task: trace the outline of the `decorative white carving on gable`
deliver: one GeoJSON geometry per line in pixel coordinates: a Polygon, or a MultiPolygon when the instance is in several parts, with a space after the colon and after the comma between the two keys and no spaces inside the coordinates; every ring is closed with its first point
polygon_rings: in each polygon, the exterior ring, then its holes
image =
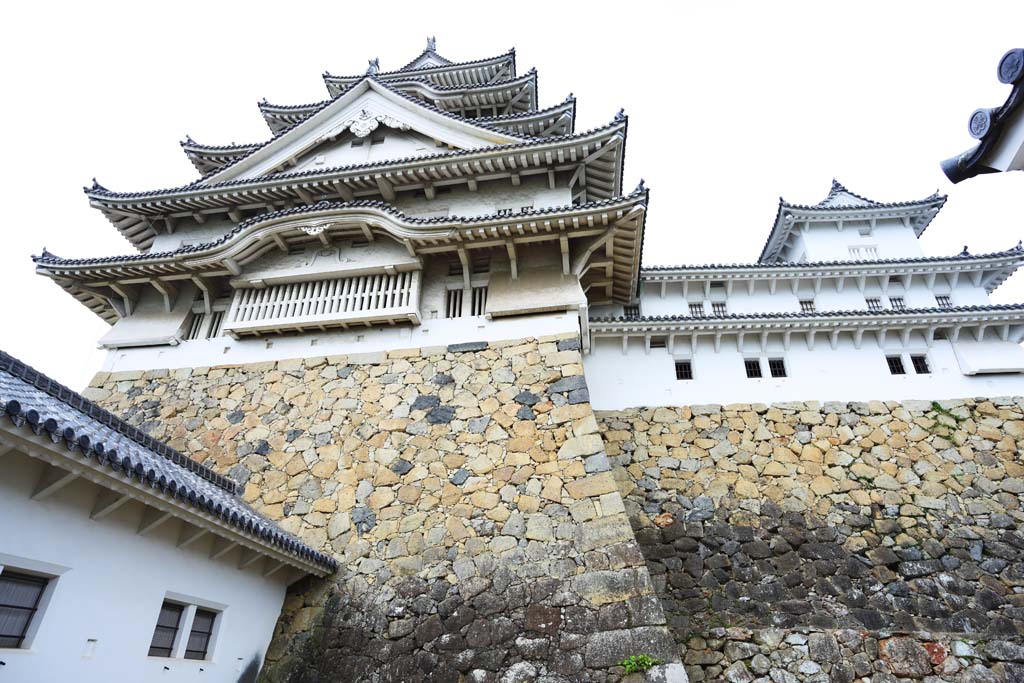
{"type": "Polygon", "coordinates": [[[364,109],[355,117],[347,120],[342,124],[341,129],[343,131],[347,129],[351,131],[356,137],[363,138],[369,135],[382,124],[400,130],[409,130],[410,126],[389,115],[383,114],[373,114],[364,109]]]}

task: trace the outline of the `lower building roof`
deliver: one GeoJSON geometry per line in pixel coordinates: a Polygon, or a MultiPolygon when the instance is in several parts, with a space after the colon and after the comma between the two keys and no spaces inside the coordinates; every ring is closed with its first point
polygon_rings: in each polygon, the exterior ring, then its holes
{"type": "Polygon", "coordinates": [[[333,573],[339,565],[335,559],[310,547],[253,510],[239,498],[233,482],[155,439],[42,373],[0,350],[0,426],[12,425],[44,439],[48,451],[78,468],[83,467],[109,475],[131,484],[132,497],[144,500],[149,490],[162,495],[162,499],[178,509],[199,515],[214,527],[227,528],[259,547],[266,549],[304,571],[322,575],[333,573]]]}

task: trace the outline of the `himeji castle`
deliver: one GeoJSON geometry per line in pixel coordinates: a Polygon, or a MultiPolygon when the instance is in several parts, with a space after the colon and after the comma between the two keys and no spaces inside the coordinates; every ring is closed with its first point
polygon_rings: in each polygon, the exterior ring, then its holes
{"type": "Polygon", "coordinates": [[[865,198],[836,181],[817,204],[781,202],[756,262],[666,266],[643,262],[650,197],[643,181],[624,175],[627,117],[620,109],[592,127],[577,126],[574,96],[547,107],[538,98],[538,71],[519,71],[515,50],[467,63],[444,58],[432,38],[413,61],[391,71],[374,58],[358,76],[323,75],[327,99],[307,104],[258,103],[271,136],[248,144],[180,143],[200,177],[184,185],[152,190],[113,190],[94,180],[84,193],[135,251],[71,259],[43,250],[34,268],[111,325],[99,341],[107,361],[81,396],[6,355],[0,360],[0,466],[11,462],[0,509],[34,522],[0,545],[0,607],[17,613],[0,634],[0,674],[19,680],[396,681],[502,683],[867,680],[870,673],[952,682],[969,670],[1017,676],[1012,653],[963,636],[1012,623],[1024,554],[1007,536],[1023,518],[1024,471],[1014,455],[1024,442],[1024,304],[994,304],[989,296],[1024,263],[1024,249],[1014,236],[1002,252],[925,255],[920,239],[948,198],[865,198]],[[119,576],[126,565],[138,569],[129,609],[111,626],[64,618],[85,578],[119,576]],[[947,606],[934,597],[947,589],[962,597],[947,606]]]}

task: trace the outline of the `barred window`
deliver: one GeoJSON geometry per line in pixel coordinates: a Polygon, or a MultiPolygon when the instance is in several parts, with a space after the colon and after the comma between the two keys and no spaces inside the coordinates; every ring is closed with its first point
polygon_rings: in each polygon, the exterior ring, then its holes
{"type": "Polygon", "coordinates": [[[461,317],[462,313],[463,293],[463,289],[450,289],[446,291],[445,308],[445,318],[456,318],[461,317]]]}
{"type": "Polygon", "coordinates": [[[636,318],[640,317],[640,305],[625,305],[623,313],[624,317],[629,318],[636,318]]]}
{"type": "Polygon", "coordinates": [[[703,302],[698,303],[690,303],[689,306],[690,315],[694,317],[705,317],[705,311],[703,302]]]}
{"type": "Polygon", "coordinates": [[[952,305],[951,297],[947,295],[939,295],[935,297],[938,308],[952,308],[953,304],[952,305]]]}
{"type": "Polygon", "coordinates": [[[903,297],[890,297],[889,299],[890,307],[894,310],[898,311],[902,311],[906,309],[905,301],[903,297]]]}
{"type": "Polygon", "coordinates": [[[488,290],[488,286],[481,286],[473,287],[471,291],[471,316],[481,316],[485,314],[488,290]]]}
{"type": "Polygon", "coordinates": [[[677,360],[675,363],[675,372],[677,380],[693,380],[693,374],[692,361],[688,360],[677,360]]]}
{"type": "Polygon", "coordinates": [[[893,375],[902,375],[906,374],[902,359],[900,356],[887,356],[886,359],[890,373],[893,375]]]}
{"type": "Polygon", "coordinates": [[[778,358],[774,359],[769,359],[769,368],[771,376],[777,378],[787,377],[787,374],[784,359],[778,358]]]}
{"type": "Polygon", "coordinates": [[[744,359],[744,365],[747,378],[762,378],[762,372],[760,362],[758,359],[744,359]]]}
{"type": "Polygon", "coordinates": [[[911,357],[912,365],[916,374],[930,374],[930,368],[926,355],[912,355],[911,357]]]}
{"type": "Polygon", "coordinates": [[[815,300],[811,299],[803,299],[799,301],[801,312],[807,313],[811,313],[816,312],[815,300]]]}
{"type": "Polygon", "coordinates": [[[49,580],[44,578],[8,571],[4,571],[0,578],[0,648],[21,648],[33,619],[38,609],[40,600],[49,580]]]}
{"type": "Polygon", "coordinates": [[[718,316],[724,316],[728,314],[727,308],[727,304],[724,302],[712,302],[712,309],[713,315],[718,316]]]}
{"type": "Polygon", "coordinates": [[[161,608],[149,650],[149,656],[164,657],[171,657],[185,606],[165,601],[161,608]]]}
{"type": "Polygon", "coordinates": [[[866,302],[868,310],[873,311],[879,311],[883,310],[882,307],[881,302],[879,298],[867,298],[866,302]]]}
{"type": "Polygon", "coordinates": [[[208,650],[217,613],[203,609],[197,609],[194,616],[184,657],[188,659],[203,660],[207,658],[208,650]]]}

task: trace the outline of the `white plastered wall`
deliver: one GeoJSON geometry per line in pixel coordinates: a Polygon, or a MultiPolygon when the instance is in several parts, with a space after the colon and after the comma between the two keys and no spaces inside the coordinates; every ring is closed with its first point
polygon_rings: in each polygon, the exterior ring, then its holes
{"type": "Polygon", "coordinates": [[[130,502],[100,520],[89,519],[98,488],[79,479],[42,501],[30,499],[43,464],[17,452],[3,457],[0,481],[0,520],[17,520],[17,524],[5,523],[0,538],[0,563],[9,571],[20,569],[58,575],[44,610],[36,614],[37,630],[28,649],[0,649],[0,679],[7,683],[36,683],[65,680],[80,683],[204,681],[208,683],[237,681],[250,662],[261,664],[284,600],[286,569],[264,579],[262,562],[240,571],[236,549],[217,561],[209,559],[212,537],[208,534],[186,548],[176,547],[182,522],[171,519],[144,536],[137,533],[142,515],[142,503],[130,502]],[[147,653],[160,607],[167,595],[178,598],[194,598],[199,605],[223,610],[215,628],[215,644],[207,661],[149,657],[147,653]]]}

